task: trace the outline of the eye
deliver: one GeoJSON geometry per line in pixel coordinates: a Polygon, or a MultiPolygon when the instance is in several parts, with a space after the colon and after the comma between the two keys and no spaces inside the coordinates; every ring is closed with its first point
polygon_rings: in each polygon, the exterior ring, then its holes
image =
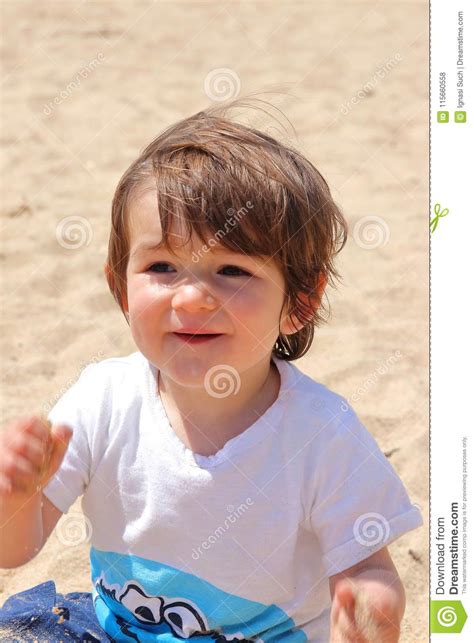
{"type": "MultiPolygon", "coordinates": [[[[151,265],[146,271],[151,272],[165,274],[170,273],[167,270],[168,266],[172,271],[172,267],[168,263],[164,262],[158,262],[151,265]]],[[[230,275],[228,272],[227,276],[250,276],[250,273],[236,266],[232,265],[227,265],[222,268],[221,271],[230,271],[230,275]]]]}
{"type": "Polygon", "coordinates": [[[236,271],[241,274],[234,274],[229,276],[250,276],[250,273],[236,266],[230,265],[224,267],[220,270],[227,270],[236,271]]]}
{"type": "Polygon", "coordinates": [[[175,634],[181,638],[189,639],[195,634],[200,634],[207,631],[207,624],[204,619],[202,614],[193,606],[183,601],[178,601],[166,605],[163,610],[163,617],[175,634]]]}
{"type": "Polygon", "coordinates": [[[167,272],[165,268],[163,271],[163,267],[170,267],[170,264],[163,262],[158,262],[160,263],[155,263],[150,266],[147,270],[148,271],[160,273],[165,272],[167,272]]]}
{"type": "Polygon", "coordinates": [[[139,585],[129,583],[125,592],[120,598],[120,603],[133,614],[137,620],[144,623],[159,624],[161,621],[161,612],[164,602],[162,598],[158,596],[148,596],[139,585]]]}

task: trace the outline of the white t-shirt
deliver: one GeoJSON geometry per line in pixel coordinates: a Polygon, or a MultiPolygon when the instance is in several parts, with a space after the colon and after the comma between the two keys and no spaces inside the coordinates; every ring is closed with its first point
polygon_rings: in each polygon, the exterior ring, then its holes
{"type": "Polygon", "coordinates": [[[279,397],[254,424],[226,443],[216,455],[204,456],[191,452],[172,430],[157,390],[157,369],[139,351],[126,357],[108,359],[85,368],[77,382],[62,396],[48,416],[53,423],[67,422],[75,431],[60,469],[44,489],[46,496],[64,513],[82,493],[82,508],[91,528],[91,569],[95,609],[100,624],[113,639],[163,642],[195,637],[201,642],[242,640],[328,643],[329,637],[330,596],[328,577],[356,564],[409,530],[423,524],[419,510],[411,504],[401,480],[345,399],[308,377],[290,362],[273,357],[281,378],[279,397]]]}

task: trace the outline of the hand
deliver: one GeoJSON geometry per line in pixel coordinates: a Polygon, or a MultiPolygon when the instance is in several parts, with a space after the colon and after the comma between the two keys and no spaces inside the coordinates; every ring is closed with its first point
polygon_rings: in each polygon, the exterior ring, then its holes
{"type": "Polygon", "coordinates": [[[48,421],[34,416],[17,420],[0,433],[0,498],[15,501],[23,501],[28,499],[43,488],[58,469],[66,452],[72,433],[72,429],[65,425],[56,425],[52,427],[48,421]]]}
{"type": "Polygon", "coordinates": [[[400,622],[401,618],[397,594],[388,587],[377,583],[373,583],[356,579],[339,581],[334,595],[331,614],[331,643],[398,643],[400,634],[400,622]]]}

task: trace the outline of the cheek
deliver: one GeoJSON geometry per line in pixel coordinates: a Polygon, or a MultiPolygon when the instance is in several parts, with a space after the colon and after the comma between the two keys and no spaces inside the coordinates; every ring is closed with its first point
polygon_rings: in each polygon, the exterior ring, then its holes
{"type": "Polygon", "coordinates": [[[167,297],[167,292],[146,280],[136,278],[128,282],[128,300],[130,316],[144,318],[152,314],[156,315],[156,309],[163,305],[167,297]]]}
{"type": "Polygon", "coordinates": [[[279,292],[268,293],[268,288],[261,287],[246,291],[243,290],[233,296],[225,307],[229,310],[237,323],[247,329],[255,335],[261,332],[265,335],[269,331],[270,327],[276,327],[278,330],[278,324],[280,309],[280,301],[279,292]]]}

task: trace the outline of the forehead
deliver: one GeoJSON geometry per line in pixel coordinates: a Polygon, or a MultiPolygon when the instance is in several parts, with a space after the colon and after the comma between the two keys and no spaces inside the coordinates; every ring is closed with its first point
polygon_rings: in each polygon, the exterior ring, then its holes
{"type": "MultiPolygon", "coordinates": [[[[130,240],[130,252],[148,245],[155,245],[161,241],[163,236],[160,218],[158,210],[156,190],[155,186],[147,186],[138,186],[130,196],[128,207],[127,220],[127,224],[130,240]]],[[[174,217],[169,235],[171,245],[180,245],[184,242],[185,236],[185,229],[178,217],[174,217]]]]}
{"type": "MultiPolygon", "coordinates": [[[[130,240],[130,252],[132,256],[137,251],[145,250],[156,245],[161,241],[163,236],[157,201],[156,186],[148,184],[143,186],[138,186],[130,196],[128,207],[127,224],[130,240]]],[[[174,217],[169,234],[169,241],[173,248],[181,246],[187,238],[186,229],[179,217],[174,217]]],[[[209,230],[206,236],[206,241],[210,246],[210,251],[214,254],[235,252],[221,244],[209,230]]],[[[196,250],[203,247],[203,242],[194,231],[189,244],[196,250]]]]}
{"type": "Polygon", "coordinates": [[[158,233],[161,237],[161,227],[160,218],[158,212],[156,192],[156,187],[146,184],[143,186],[137,186],[132,192],[129,198],[127,210],[127,224],[130,235],[130,240],[131,244],[142,235],[150,233],[158,233]]]}
{"type": "MultiPolygon", "coordinates": [[[[156,190],[155,186],[138,187],[135,193],[131,195],[128,210],[127,224],[130,236],[130,255],[135,256],[152,249],[162,240],[163,236],[156,195],[156,190]]],[[[169,242],[173,248],[182,246],[187,238],[186,230],[179,217],[174,217],[169,235],[169,242]]],[[[211,243],[211,254],[230,253],[233,252],[214,239],[212,234],[209,230],[206,241],[211,243]]],[[[188,243],[192,250],[198,252],[203,246],[203,242],[194,231],[191,239],[188,243]]]]}
{"type": "MultiPolygon", "coordinates": [[[[151,252],[162,239],[162,228],[158,209],[156,189],[155,185],[137,186],[129,198],[127,223],[130,239],[129,250],[131,257],[138,257],[144,253],[151,252]]],[[[210,231],[205,240],[209,246],[207,254],[238,255],[243,258],[259,272],[271,275],[274,281],[281,281],[282,277],[280,268],[274,258],[270,256],[260,257],[233,250],[225,247],[210,231]]],[[[187,237],[183,225],[177,217],[172,223],[169,240],[173,248],[181,246],[187,237]]],[[[194,231],[186,251],[199,252],[203,247],[202,241],[194,231]]]]}

